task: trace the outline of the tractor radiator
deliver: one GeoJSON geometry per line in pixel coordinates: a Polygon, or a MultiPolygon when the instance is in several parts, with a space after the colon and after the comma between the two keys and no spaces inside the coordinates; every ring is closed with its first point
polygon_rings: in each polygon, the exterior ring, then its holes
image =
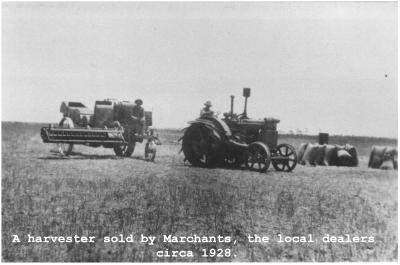
{"type": "Polygon", "coordinates": [[[122,144],[126,143],[123,134],[124,130],[112,129],[97,129],[89,128],[91,129],[77,128],[63,128],[43,127],[41,130],[41,137],[44,143],[68,143],[79,144],[98,143],[102,144],[107,143],[117,143],[122,144]]]}

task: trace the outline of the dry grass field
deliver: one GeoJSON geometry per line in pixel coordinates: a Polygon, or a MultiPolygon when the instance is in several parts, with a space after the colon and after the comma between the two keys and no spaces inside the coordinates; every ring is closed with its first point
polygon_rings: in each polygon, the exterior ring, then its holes
{"type": "MultiPolygon", "coordinates": [[[[41,125],[35,124],[9,123],[2,122],[2,261],[51,261],[55,262],[124,261],[146,262],[163,261],[342,261],[397,261],[397,232],[398,201],[397,171],[387,171],[367,169],[367,158],[371,145],[397,145],[397,140],[359,137],[330,137],[330,143],[351,143],[357,147],[361,164],[356,168],[330,167],[306,167],[298,165],[293,173],[281,173],[271,169],[266,173],[259,173],[242,170],[196,168],[184,165],[179,143],[180,132],[169,130],[160,131],[161,141],[155,163],[143,161],[144,145],[138,145],[132,158],[117,158],[111,149],[75,147],[75,155],[64,159],[51,151],[55,145],[43,144],[39,134],[41,125]],[[137,234],[142,233],[159,237],[164,234],[187,236],[195,234],[208,236],[217,235],[231,236],[237,243],[216,243],[202,244],[157,242],[151,246],[139,243],[104,243],[102,239],[107,236],[137,234]],[[249,243],[246,238],[249,233],[273,237],[279,234],[291,236],[312,235],[317,239],[325,235],[375,236],[375,243],[280,243],[273,241],[269,243],[249,243]],[[96,237],[96,243],[28,243],[24,237],[28,234],[38,236],[86,235],[96,237]],[[224,258],[201,257],[201,248],[230,248],[234,255],[224,258]],[[156,250],[193,250],[194,258],[174,257],[156,257],[156,250]],[[22,243],[12,243],[12,235],[18,235],[22,243]]],[[[298,146],[300,142],[316,142],[316,137],[283,135],[278,140],[298,146]]]]}

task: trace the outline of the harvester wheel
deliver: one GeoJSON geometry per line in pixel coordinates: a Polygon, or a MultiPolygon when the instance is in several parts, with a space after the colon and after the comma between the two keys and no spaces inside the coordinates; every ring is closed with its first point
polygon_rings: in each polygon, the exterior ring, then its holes
{"type": "Polygon", "coordinates": [[[72,152],[73,148],[73,144],[61,143],[59,143],[58,146],[59,153],[62,155],[69,156],[72,152]]]}
{"type": "Polygon", "coordinates": [[[260,142],[252,142],[248,147],[244,154],[245,156],[245,164],[248,169],[257,171],[262,172],[266,172],[271,162],[271,155],[269,149],[264,143],[260,142]]]}
{"type": "Polygon", "coordinates": [[[128,143],[124,144],[117,144],[113,146],[114,151],[117,156],[125,157],[129,157],[133,154],[135,147],[136,143],[133,130],[131,130],[131,128],[127,126],[120,126],[122,125],[118,122],[114,122],[113,126],[118,129],[123,128],[121,127],[125,128],[123,136],[125,140],[128,143]]]}
{"type": "MultiPolygon", "coordinates": [[[[63,143],[59,143],[58,145],[58,149],[60,154],[65,156],[69,156],[72,152],[73,148],[73,144],[63,143]]],[[[71,118],[67,117],[65,117],[60,121],[59,126],[59,127],[66,128],[74,128],[74,124],[71,118]]]]}
{"type": "Polygon", "coordinates": [[[222,143],[218,134],[218,133],[207,127],[203,125],[192,125],[191,127],[187,128],[184,134],[182,141],[182,150],[185,156],[185,159],[195,166],[204,167],[211,167],[216,166],[219,162],[223,162],[223,154],[222,143]]]}
{"type": "Polygon", "coordinates": [[[130,157],[134,151],[136,142],[131,142],[125,145],[115,145],[114,147],[114,151],[117,156],[128,157],[130,157]]]}
{"type": "Polygon", "coordinates": [[[149,161],[154,161],[156,156],[156,144],[154,140],[150,140],[146,143],[145,148],[145,159],[149,161]]]}
{"type": "Polygon", "coordinates": [[[272,160],[272,164],[274,168],[278,171],[284,171],[288,172],[292,171],[295,167],[297,163],[297,155],[295,150],[294,147],[288,144],[279,144],[276,149],[276,151],[273,155],[272,160]]]}

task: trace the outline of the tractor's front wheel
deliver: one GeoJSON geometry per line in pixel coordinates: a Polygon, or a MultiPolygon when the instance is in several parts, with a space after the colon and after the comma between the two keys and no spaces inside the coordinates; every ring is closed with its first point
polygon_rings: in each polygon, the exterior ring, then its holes
{"type": "Polygon", "coordinates": [[[248,169],[257,171],[262,172],[266,172],[271,162],[271,155],[268,146],[261,142],[255,142],[250,144],[244,154],[245,158],[245,164],[248,169]]]}
{"type": "Polygon", "coordinates": [[[276,149],[276,151],[273,156],[272,159],[272,164],[274,168],[278,171],[282,171],[289,172],[293,170],[296,166],[297,162],[297,156],[296,151],[294,147],[288,144],[279,144],[276,149]]]}

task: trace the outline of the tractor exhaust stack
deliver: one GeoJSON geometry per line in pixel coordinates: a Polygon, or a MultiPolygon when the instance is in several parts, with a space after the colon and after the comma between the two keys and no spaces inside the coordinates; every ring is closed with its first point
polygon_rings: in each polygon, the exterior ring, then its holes
{"type": "Polygon", "coordinates": [[[245,103],[244,107],[243,118],[247,118],[247,98],[250,97],[250,90],[252,89],[248,88],[243,88],[243,95],[245,98],[245,103]]]}
{"type": "Polygon", "coordinates": [[[234,95],[231,95],[231,106],[230,113],[231,117],[233,117],[234,105],[234,95]]]}

